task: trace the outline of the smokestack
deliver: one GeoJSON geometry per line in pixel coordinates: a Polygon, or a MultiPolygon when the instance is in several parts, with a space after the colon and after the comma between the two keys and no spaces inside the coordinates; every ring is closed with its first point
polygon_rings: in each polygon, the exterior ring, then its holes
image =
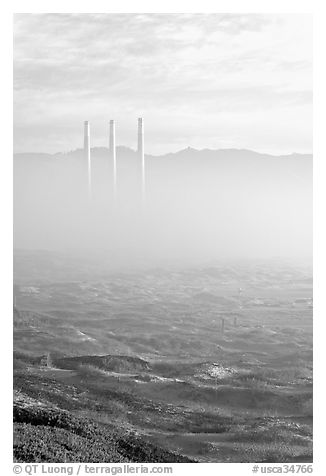
{"type": "Polygon", "coordinates": [[[88,185],[88,190],[89,198],[91,198],[91,167],[90,146],[90,126],[89,121],[85,121],[84,124],[84,154],[87,165],[88,185]]]}
{"type": "Polygon", "coordinates": [[[142,198],[144,201],[145,197],[145,166],[144,145],[144,123],[143,118],[138,118],[138,155],[141,166],[141,180],[142,198]]]}
{"type": "Polygon", "coordinates": [[[114,198],[116,198],[117,188],[117,177],[116,158],[116,154],[115,133],[115,122],[114,120],[110,120],[110,140],[109,145],[110,157],[112,161],[113,186],[113,192],[114,198]]]}

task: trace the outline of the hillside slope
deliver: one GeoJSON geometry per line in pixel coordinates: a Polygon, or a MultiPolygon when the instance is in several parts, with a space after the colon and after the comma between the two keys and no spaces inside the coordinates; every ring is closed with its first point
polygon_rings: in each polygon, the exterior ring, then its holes
{"type": "Polygon", "coordinates": [[[174,454],[145,441],[134,433],[127,433],[108,425],[100,425],[83,418],[79,418],[45,401],[39,401],[19,392],[15,392],[14,397],[14,458],[16,462],[54,462],[58,463],[77,462],[107,463],[136,462],[192,462],[189,458],[174,454]]]}

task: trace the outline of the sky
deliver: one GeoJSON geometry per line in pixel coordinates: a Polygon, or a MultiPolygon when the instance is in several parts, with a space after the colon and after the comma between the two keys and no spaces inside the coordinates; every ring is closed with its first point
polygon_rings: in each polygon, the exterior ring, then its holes
{"type": "Polygon", "coordinates": [[[108,146],[109,119],[116,119],[116,144],[135,148],[137,139],[137,117],[144,117],[146,153],[157,155],[176,151],[189,146],[200,149],[243,148],[275,154],[312,152],[312,16],[303,14],[210,14],[16,14],[14,20],[14,152],[63,152],[83,147],[83,122],[88,119],[91,124],[91,146],[108,146]]]}

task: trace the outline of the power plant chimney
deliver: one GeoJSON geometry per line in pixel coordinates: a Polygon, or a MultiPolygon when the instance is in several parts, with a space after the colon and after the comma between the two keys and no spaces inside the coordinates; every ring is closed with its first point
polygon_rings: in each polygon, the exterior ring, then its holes
{"type": "Polygon", "coordinates": [[[109,145],[110,157],[112,161],[113,184],[113,192],[114,198],[116,198],[117,188],[117,175],[116,158],[116,154],[115,133],[115,122],[114,120],[110,120],[110,138],[109,145]]]}
{"type": "Polygon", "coordinates": [[[84,124],[84,154],[87,165],[88,185],[88,193],[90,199],[91,197],[91,166],[90,145],[90,126],[89,121],[85,121],[84,124]]]}
{"type": "Polygon", "coordinates": [[[145,197],[145,166],[144,145],[144,123],[143,118],[138,118],[138,155],[141,166],[141,182],[142,198],[144,201],[145,197]]]}

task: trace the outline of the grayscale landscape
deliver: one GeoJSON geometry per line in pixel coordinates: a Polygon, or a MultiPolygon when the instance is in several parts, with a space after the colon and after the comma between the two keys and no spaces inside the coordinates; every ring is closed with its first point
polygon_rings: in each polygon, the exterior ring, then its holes
{"type": "MultiPolygon", "coordinates": [[[[145,273],[93,273],[78,267],[62,256],[43,252],[18,252],[15,258],[14,356],[16,396],[28,395],[34,408],[48,410],[54,408],[66,411],[73,417],[85,418],[105,427],[118,429],[138,435],[158,447],[203,462],[312,461],[312,283],[309,269],[272,262],[212,265],[208,267],[183,269],[153,269],[145,273]],[[239,297],[238,288],[241,283],[246,283],[239,297]],[[224,319],[224,334],[221,326],[224,319]]],[[[21,459],[22,443],[33,427],[27,421],[16,426],[16,453],[21,459]]],[[[48,453],[39,449],[35,455],[42,460],[48,453]]]]}
{"type": "Polygon", "coordinates": [[[20,463],[116,462],[197,463],[310,463],[313,459],[313,313],[312,246],[311,22],[309,15],[215,14],[36,14],[15,14],[14,75],[15,101],[13,177],[14,181],[13,325],[14,369],[14,461],[20,463]]]}

